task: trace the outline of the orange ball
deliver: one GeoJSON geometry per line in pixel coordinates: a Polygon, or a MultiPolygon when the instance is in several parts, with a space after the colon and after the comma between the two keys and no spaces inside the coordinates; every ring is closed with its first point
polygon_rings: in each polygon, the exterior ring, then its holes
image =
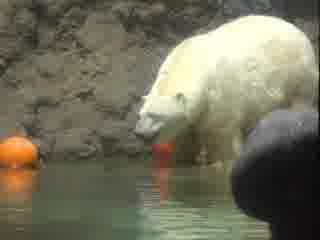
{"type": "Polygon", "coordinates": [[[0,143],[0,165],[4,167],[13,168],[18,168],[33,165],[38,159],[38,150],[35,144],[34,145],[31,141],[25,137],[15,136],[14,137],[10,137],[6,139],[0,143]]]}

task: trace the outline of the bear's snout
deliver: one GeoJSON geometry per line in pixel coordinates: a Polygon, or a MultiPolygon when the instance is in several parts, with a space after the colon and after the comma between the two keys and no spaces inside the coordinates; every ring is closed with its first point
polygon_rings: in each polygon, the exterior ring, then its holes
{"type": "Polygon", "coordinates": [[[138,122],[135,127],[133,132],[136,137],[140,139],[144,139],[145,138],[145,134],[144,133],[139,125],[139,122],[138,122]]]}
{"type": "Polygon", "coordinates": [[[139,119],[133,131],[134,135],[138,138],[143,140],[146,141],[151,138],[151,135],[149,131],[146,131],[145,123],[144,123],[145,121],[141,119],[139,119]]]}
{"type": "Polygon", "coordinates": [[[152,119],[148,118],[142,118],[137,121],[137,122],[133,132],[135,136],[139,139],[143,140],[145,142],[152,142],[153,140],[156,136],[158,131],[152,126],[154,125],[152,119]]]}
{"type": "Polygon", "coordinates": [[[150,132],[147,133],[143,131],[141,131],[141,129],[137,127],[135,127],[134,131],[134,135],[139,139],[144,141],[145,142],[152,142],[155,137],[156,134],[154,134],[150,132]]]}

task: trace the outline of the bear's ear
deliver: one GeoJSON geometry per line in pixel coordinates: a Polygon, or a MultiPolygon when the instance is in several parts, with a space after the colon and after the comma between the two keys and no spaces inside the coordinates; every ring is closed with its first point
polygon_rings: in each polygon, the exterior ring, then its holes
{"type": "Polygon", "coordinates": [[[186,103],[186,98],[184,94],[182,93],[177,93],[175,96],[175,98],[178,102],[183,104],[184,106],[186,103]]]}

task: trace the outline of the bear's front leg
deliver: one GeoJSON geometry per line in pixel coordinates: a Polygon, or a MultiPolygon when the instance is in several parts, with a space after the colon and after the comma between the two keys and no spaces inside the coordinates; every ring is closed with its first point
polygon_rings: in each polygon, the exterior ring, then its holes
{"type": "Polygon", "coordinates": [[[179,165],[179,164],[188,165],[193,165],[197,164],[197,160],[200,153],[201,145],[200,140],[193,128],[192,128],[177,138],[174,144],[174,151],[173,158],[175,162],[179,165]]]}
{"type": "Polygon", "coordinates": [[[230,169],[232,161],[238,159],[241,153],[242,143],[242,137],[239,131],[232,131],[229,135],[226,131],[225,134],[218,135],[216,132],[214,136],[212,136],[212,141],[208,143],[207,151],[207,155],[210,166],[217,169],[221,169],[228,172],[230,169]]]}
{"type": "Polygon", "coordinates": [[[239,158],[242,151],[243,140],[243,136],[239,130],[238,134],[235,134],[232,138],[232,149],[233,155],[231,161],[234,161],[238,159],[239,158]]]}

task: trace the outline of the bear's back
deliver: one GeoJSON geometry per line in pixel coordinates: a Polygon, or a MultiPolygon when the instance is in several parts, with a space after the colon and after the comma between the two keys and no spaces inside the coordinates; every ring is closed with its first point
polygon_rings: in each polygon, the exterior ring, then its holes
{"type": "MultiPolygon", "coordinates": [[[[216,84],[209,79],[224,79],[229,76],[214,76],[217,72],[226,72],[228,69],[223,70],[225,65],[223,61],[229,62],[245,71],[251,71],[251,65],[257,65],[257,69],[265,68],[265,64],[271,62],[273,66],[277,66],[289,67],[296,59],[300,60],[306,50],[311,53],[308,61],[314,61],[315,57],[312,54],[312,46],[306,35],[292,24],[279,18],[269,16],[255,15],[249,15],[224,24],[213,30],[205,34],[191,37],[185,40],[174,48],[167,57],[160,69],[155,83],[152,90],[161,96],[172,96],[179,92],[188,93],[193,94],[195,90],[205,88],[212,84],[216,84]]],[[[248,77],[248,84],[251,83],[250,77],[248,77]]],[[[235,82],[232,84],[241,84],[235,82]]]]}
{"type": "Polygon", "coordinates": [[[204,35],[197,35],[189,38],[180,43],[177,47],[173,49],[171,53],[170,53],[160,69],[156,81],[156,86],[157,94],[161,96],[172,96],[180,92],[185,92],[194,87],[194,79],[196,78],[200,79],[201,71],[201,59],[204,59],[204,49],[201,44],[204,38],[204,35]]]}
{"type": "MultiPolygon", "coordinates": [[[[222,56],[242,57],[252,53],[253,55],[255,50],[265,47],[269,48],[273,43],[277,43],[272,47],[276,48],[270,53],[275,54],[282,48],[291,49],[301,49],[301,46],[308,48],[312,47],[311,42],[303,32],[291,23],[279,18],[270,16],[258,15],[248,15],[250,16],[241,17],[232,21],[222,25],[207,34],[207,38],[213,45],[208,51],[208,55],[219,54],[222,56]]],[[[288,56],[289,59],[295,59],[296,56],[288,56]]],[[[286,56],[283,53],[282,56],[286,56]]]]}
{"type": "Polygon", "coordinates": [[[313,48],[310,41],[303,32],[290,23],[278,18],[267,16],[262,16],[250,15],[252,16],[243,17],[221,26],[214,31],[208,33],[208,38],[215,46],[212,48],[208,49],[208,55],[218,55],[216,65],[212,73],[212,79],[214,80],[209,82],[209,89],[221,90],[225,93],[233,94],[238,102],[239,96],[249,92],[259,92],[255,99],[251,94],[251,98],[246,101],[255,102],[261,102],[261,97],[265,95],[265,98],[271,100],[281,98],[283,93],[282,88],[291,91],[297,86],[301,85],[302,78],[307,85],[316,86],[317,65],[313,48]],[[271,99],[269,94],[274,95],[271,99]]]}

